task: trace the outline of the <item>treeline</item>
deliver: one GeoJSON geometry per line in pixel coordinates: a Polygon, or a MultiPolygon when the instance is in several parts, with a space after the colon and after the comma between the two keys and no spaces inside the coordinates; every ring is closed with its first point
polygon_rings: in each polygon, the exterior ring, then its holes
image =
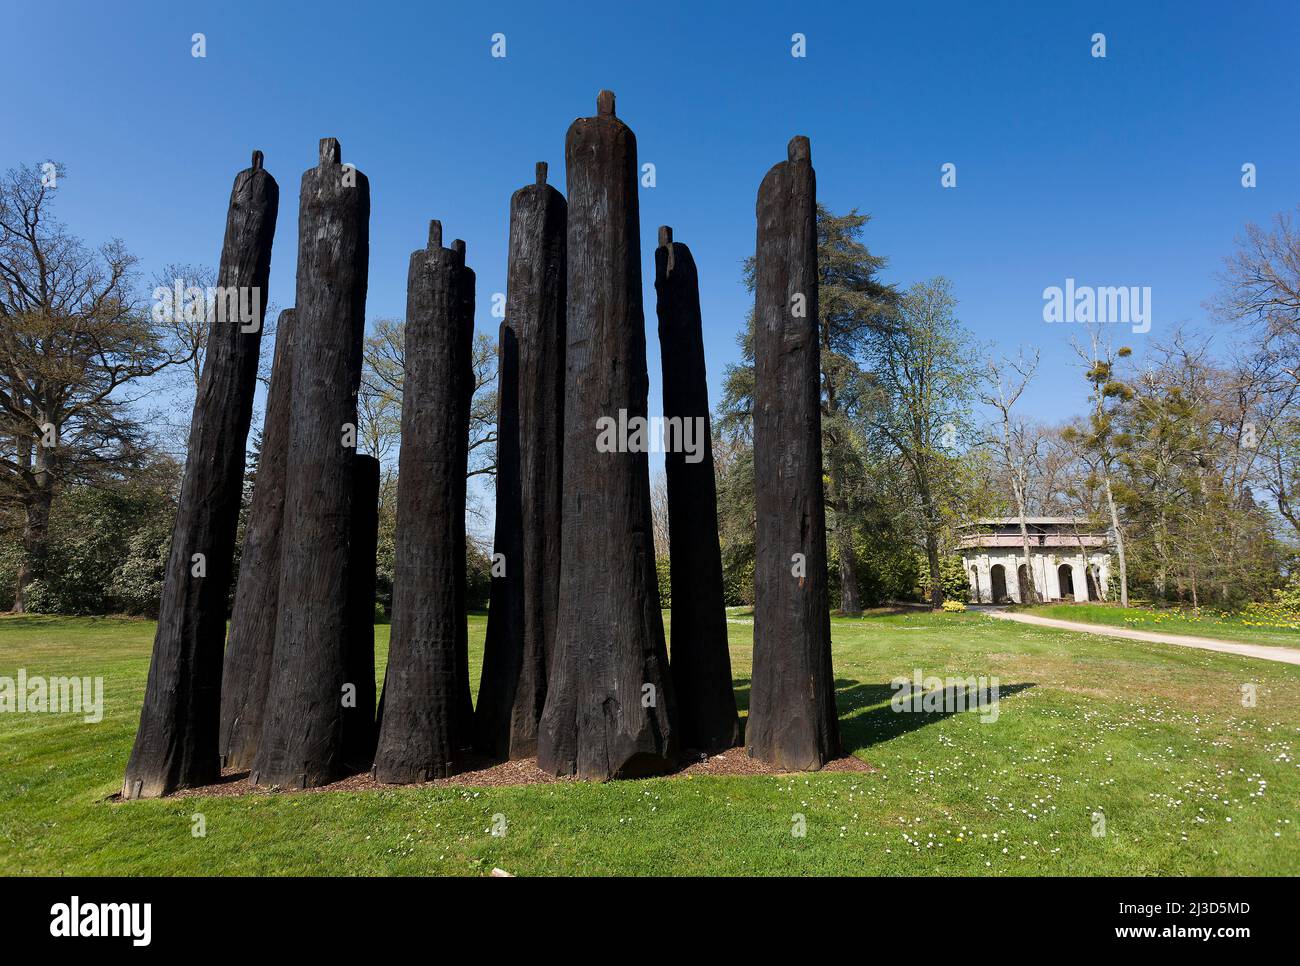
{"type": "MultiPolygon", "coordinates": [[[[884,262],[861,242],[868,218],[854,211],[840,215],[819,210],[823,449],[833,606],[848,612],[898,599],[966,600],[969,583],[956,553],[959,526],[982,517],[1070,516],[1112,537],[1119,563],[1106,598],[1127,603],[1130,595],[1153,602],[1236,607],[1247,601],[1267,599],[1292,576],[1300,530],[1300,409],[1300,242],[1287,215],[1267,230],[1251,225],[1220,277],[1220,291],[1208,307],[1234,348],[1216,356],[1210,338],[1179,331],[1148,342],[1139,357],[1100,327],[1051,330],[1072,342],[1086,411],[1059,425],[1044,424],[1025,411],[1022,395],[1040,374],[1034,349],[999,359],[961,325],[951,284],[939,277],[903,289],[881,282],[884,262]]],[[[729,367],[714,426],[724,567],[731,603],[752,603],[754,520],[751,401],[753,380],[752,317],[738,337],[743,362],[729,367]]]]}
{"type": "MultiPolygon", "coordinates": [[[[26,612],[77,615],[118,614],[153,618],[157,616],[183,467],[165,453],[158,453],[131,473],[89,484],[77,483],[60,490],[53,503],[40,576],[29,581],[25,590],[26,612]]],[[[396,474],[388,474],[381,483],[380,522],[377,552],[376,620],[386,621],[392,601],[396,474]]],[[[467,605],[472,609],[486,609],[490,588],[490,546],[472,539],[467,542],[467,605]]],[[[0,548],[0,612],[12,609],[23,552],[16,528],[7,525],[0,548]]],[[[252,453],[246,472],[231,590],[231,604],[237,582],[244,531],[251,503],[258,453],[252,453]]]]}
{"type": "MultiPolygon", "coordinates": [[[[1208,338],[1178,331],[1147,342],[1139,355],[1098,328],[1053,326],[1049,334],[1074,342],[1085,411],[1060,425],[1046,425],[1025,411],[1022,395],[1041,375],[1033,350],[1000,359],[961,325],[953,286],[941,277],[902,287],[884,280],[885,260],[863,244],[867,215],[818,213],[823,453],[832,606],[849,613],[897,599],[965,599],[968,582],[956,552],[958,527],[979,517],[1072,516],[1113,537],[1119,560],[1107,597],[1230,607],[1267,597],[1291,575],[1300,528],[1300,241],[1287,214],[1268,227],[1250,226],[1227,261],[1209,310],[1230,350],[1213,352],[1208,338]]],[[[167,265],[144,283],[135,260],[118,240],[93,249],[66,229],[51,210],[63,167],[22,166],[0,181],[0,568],[0,609],[71,614],[156,612],[176,502],[187,421],[206,343],[205,319],[182,311],[156,312],[149,291],[210,283],[210,268],[167,265]]],[[[752,317],[740,329],[741,362],[728,367],[712,423],[726,602],[752,605],[755,525],[752,432],[752,317]]],[[[370,326],[359,403],[358,447],[382,461],[377,614],[386,614],[391,592],[403,362],[403,323],[385,318],[370,326]]],[[[481,332],[476,338],[468,474],[490,481],[495,471],[496,344],[481,332]]],[[[468,541],[470,606],[486,607],[490,580],[490,545],[468,541]]],[[[654,495],[661,589],[666,596],[666,495],[658,479],[654,495]]],[[[478,530],[489,513],[478,497],[467,510],[478,530]]],[[[245,482],[245,505],[257,470],[255,446],[245,482]]],[[[743,276],[752,291],[752,261],[743,276]]]]}

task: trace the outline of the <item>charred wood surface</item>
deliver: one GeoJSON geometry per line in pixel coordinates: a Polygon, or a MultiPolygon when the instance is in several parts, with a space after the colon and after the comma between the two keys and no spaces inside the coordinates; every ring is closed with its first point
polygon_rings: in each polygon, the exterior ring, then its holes
{"type": "Polygon", "coordinates": [[[549,664],[553,652],[559,584],[562,505],[562,466],[566,288],[567,206],[563,195],[546,183],[546,163],[537,165],[537,182],[517,190],[511,200],[506,319],[501,332],[501,418],[498,430],[497,517],[496,551],[504,554],[505,577],[495,578],[476,714],[477,745],[482,753],[506,760],[536,755],[538,725],[544,708],[549,664]],[[502,519],[512,522],[503,532],[502,519]]]}
{"type": "Polygon", "coordinates": [[[344,706],[344,764],[349,772],[368,772],[373,762],[376,739],[376,677],[374,633],[380,463],[373,456],[357,454],[354,463],[351,540],[349,563],[349,603],[346,666],[346,683],[354,687],[353,704],[344,706]]]}
{"type": "Polygon", "coordinates": [[[280,574],[280,560],[291,400],[294,309],[286,309],[280,313],[276,331],[275,351],[250,514],[241,555],[241,565],[227,639],[223,671],[219,749],[222,766],[239,769],[250,768],[260,739],[274,645],[280,574]]]}
{"type": "Polygon", "coordinates": [[[231,193],[217,285],[235,298],[220,301],[209,314],[210,331],[191,424],[185,470],[167,565],[154,647],[138,732],[124,775],[124,798],[157,797],[179,788],[210,783],[220,775],[218,739],[227,603],[242,490],[247,435],[251,418],[279,196],[277,183],[263,167],[261,151],[254,152],[252,166],[238,173],[231,193]],[[241,309],[251,309],[251,319],[243,319],[241,309]]]}
{"type": "Polygon", "coordinates": [[[668,511],[671,596],[671,669],[677,704],[681,747],[715,754],[738,744],[739,726],[729,658],[717,506],[697,269],[688,246],[673,241],[671,228],[662,227],[656,257],[657,314],[663,377],[663,407],[666,424],[675,435],[665,453],[668,511]]]}
{"type": "Polygon", "coordinates": [[[820,417],[820,352],[818,314],[816,184],[807,137],[795,137],[789,144],[787,161],[775,165],[764,178],[757,199],[754,442],[757,516],[753,677],[745,739],[749,756],[792,770],[814,770],[841,754],[831,656],[820,417]]]}
{"type": "Polygon", "coordinates": [[[563,527],[555,653],[538,743],[539,767],[552,773],[599,780],[666,771],[676,764],[678,748],[673,695],[662,623],[652,538],[648,460],[645,450],[601,452],[597,446],[598,419],[646,419],[648,390],[640,259],[637,151],[635,135],[615,114],[613,93],[600,92],[597,116],[574,120],[566,139],[568,214],[568,304],[564,412],[563,527]]]}
{"type": "Polygon", "coordinates": [[[391,636],[374,773],[380,782],[411,783],[447,776],[459,769],[474,737],[467,659],[465,510],[469,412],[473,387],[472,352],[475,277],[465,264],[465,243],[456,240],[451,248],[442,248],[440,223],[432,222],[427,248],[414,252],[409,263],[405,355],[391,636]]]}
{"type": "Polygon", "coordinates": [[[254,783],[291,787],[312,787],[333,781],[346,771],[343,752],[343,686],[347,678],[349,572],[357,400],[361,369],[368,272],[370,193],[367,177],[351,165],[342,164],[337,140],[321,139],[319,164],[303,174],[300,191],[298,268],[291,412],[275,646],[262,734],[251,776],[254,783]]]}

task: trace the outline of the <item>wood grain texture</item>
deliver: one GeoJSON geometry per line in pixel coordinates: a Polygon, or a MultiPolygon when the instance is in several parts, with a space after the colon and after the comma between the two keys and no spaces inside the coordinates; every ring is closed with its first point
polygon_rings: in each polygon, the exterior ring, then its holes
{"type": "Polygon", "coordinates": [[[511,198],[506,320],[502,325],[498,439],[496,551],[506,554],[506,577],[494,579],[476,717],[477,748],[484,754],[504,760],[535,756],[538,724],[545,704],[549,663],[553,652],[559,585],[562,506],[562,467],[565,345],[567,206],[563,195],[545,183],[546,164],[538,163],[537,183],[520,188],[511,198]]]}
{"type": "Polygon", "coordinates": [[[433,222],[427,248],[412,253],[409,266],[402,418],[390,649],[373,774],[380,782],[409,783],[444,777],[458,770],[473,739],[472,706],[468,680],[465,569],[465,510],[469,412],[473,387],[472,354],[475,276],[466,266],[463,241],[443,249],[440,223],[433,222]]]}
{"type": "Polygon", "coordinates": [[[375,604],[380,462],[372,456],[357,453],[354,459],[351,539],[349,561],[349,586],[346,682],[355,685],[355,706],[343,708],[343,758],[346,769],[351,772],[368,772],[373,763],[377,734],[376,719],[375,604]]]}
{"type": "Polygon", "coordinates": [[[807,138],[797,137],[790,142],[787,161],[774,165],[762,182],[757,199],[754,444],[757,516],[753,680],[745,737],[749,756],[792,770],[815,770],[840,753],[831,653],[821,443],[816,211],[816,181],[807,138]],[[793,555],[803,554],[806,575],[794,575],[793,555]]]}
{"type": "Polygon", "coordinates": [[[564,410],[563,527],[555,654],[538,741],[539,767],[554,774],[601,780],[664,771],[674,766],[678,750],[673,693],[666,652],[652,542],[648,458],[645,452],[598,452],[596,442],[599,417],[646,417],[648,384],[642,302],[636,137],[614,114],[613,94],[600,92],[597,117],[575,119],[566,138],[568,213],[568,305],[564,410]]]}
{"type": "Polygon", "coordinates": [[[217,284],[228,290],[256,292],[256,331],[244,332],[238,312],[217,311],[209,314],[210,332],[191,423],[186,464],[167,564],[158,624],[139,727],[126,770],[122,795],[126,798],[157,797],[179,788],[210,783],[219,776],[218,740],[221,681],[227,602],[242,489],[246,443],[254,395],[279,194],[277,182],[263,169],[261,152],[255,152],[252,166],[238,173],[232,187],[217,284]],[[194,554],[203,554],[203,575],[194,576],[194,554]]]}
{"type": "Polygon", "coordinates": [[[333,781],[344,773],[342,687],[347,677],[349,574],[354,448],[345,445],[345,425],[356,425],[368,274],[370,191],[366,175],[341,161],[337,140],[322,139],[319,165],[303,173],[300,192],[298,268],[290,431],[275,645],[262,735],[250,777],[255,784],[308,788],[333,781]]]}
{"type": "Polygon", "coordinates": [[[291,404],[294,309],[280,312],[257,471],[224,657],[219,740],[219,753],[223,767],[246,769],[252,765],[260,739],[274,646],[280,574],[280,559],[291,404]]]}
{"type": "Polygon", "coordinates": [[[665,455],[668,509],[671,598],[671,671],[676,695],[681,747],[714,754],[735,746],[739,740],[739,722],[733,689],[728,644],[716,494],[697,269],[690,248],[672,240],[671,228],[660,228],[660,244],[655,253],[658,328],[663,378],[664,418],[702,427],[691,437],[701,449],[690,455],[674,445],[665,455]]]}

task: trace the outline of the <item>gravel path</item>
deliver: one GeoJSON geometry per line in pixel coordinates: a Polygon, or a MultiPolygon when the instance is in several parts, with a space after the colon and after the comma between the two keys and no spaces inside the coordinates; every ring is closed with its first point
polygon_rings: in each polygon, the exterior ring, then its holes
{"type": "Polygon", "coordinates": [[[1300,649],[1284,647],[1260,645],[1193,636],[1141,631],[1096,624],[1068,621],[1003,611],[985,610],[988,617],[1033,625],[1155,643],[1162,643],[1227,653],[1285,663],[1300,665],[1300,649]]]}

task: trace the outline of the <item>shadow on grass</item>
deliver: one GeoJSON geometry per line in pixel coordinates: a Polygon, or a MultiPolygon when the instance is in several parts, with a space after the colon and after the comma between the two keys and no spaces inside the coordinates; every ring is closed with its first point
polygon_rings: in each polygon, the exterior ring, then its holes
{"type": "Polygon", "coordinates": [[[75,615],[53,614],[19,614],[0,612],[0,628],[31,628],[69,621],[74,621],[88,626],[103,625],[132,625],[148,623],[154,619],[148,617],[128,615],[75,615]]]}
{"type": "MultiPolygon", "coordinates": [[[[946,708],[964,708],[969,710],[925,711],[895,711],[891,704],[892,700],[901,690],[888,684],[867,684],[842,678],[835,681],[837,707],[842,743],[847,754],[900,736],[961,713],[982,713],[977,704],[979,694],[976,688],[947,688],[942,691],[942,706],[946,708]]],[[[748,712],[752,679],[738,679],[734,688],[738,710],[748,712]]],[[[1033,682],[998,686],[998,701],[1036,686],[1033,682]]]]}

